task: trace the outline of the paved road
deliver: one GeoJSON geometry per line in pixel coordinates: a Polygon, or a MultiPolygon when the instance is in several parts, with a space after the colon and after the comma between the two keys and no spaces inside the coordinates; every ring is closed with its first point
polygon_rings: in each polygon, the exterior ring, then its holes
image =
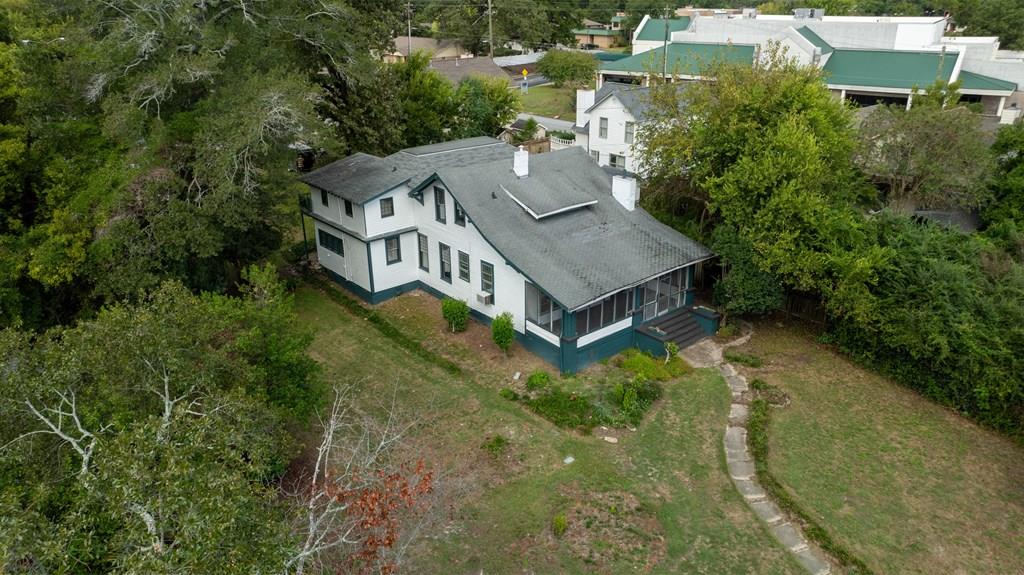
{"type": "Polygon", "coordinates": [[[540,124],[544,126],[549,130],[572,131],[575,122],[565,120],[525,113],[520,113],[516,116],[520,119],[526,120],[532,117],[540,124]]]}

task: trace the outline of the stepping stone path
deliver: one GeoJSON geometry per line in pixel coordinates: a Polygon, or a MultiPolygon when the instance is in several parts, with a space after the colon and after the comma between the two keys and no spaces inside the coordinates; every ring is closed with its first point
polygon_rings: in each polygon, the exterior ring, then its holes
{"type": "Polygon", "coordinates": [[[733,396],[723,441],[728,472],[737,490],[760,520],[767,525],[769,530],[784,548],[812,575],[831,575],[831,566],[826,554],[814,544],[808,541],[799,525],[789,520],[758,482],[755,465],[748,448],[746,425],[749,413],[750,390],[746,378],[739,374],[734,366],[724,361],[723,352],[725,348],[744,344],[750,339],[751,332],[732,342],[722,345],[706,339],[681,352],[685,359],[696,367],[716,367],[727,383],[733,396]]]}

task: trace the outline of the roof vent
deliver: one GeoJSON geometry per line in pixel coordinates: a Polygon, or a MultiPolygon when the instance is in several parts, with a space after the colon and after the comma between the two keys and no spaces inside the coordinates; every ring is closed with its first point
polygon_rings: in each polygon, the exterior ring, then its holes
{"type": "Polygon", "coordinates": [[[513,170],[516,176],[520,178],[528,177],[529,173],[529,153],[522,145],[514,152],[513,165],[513,170]]]}

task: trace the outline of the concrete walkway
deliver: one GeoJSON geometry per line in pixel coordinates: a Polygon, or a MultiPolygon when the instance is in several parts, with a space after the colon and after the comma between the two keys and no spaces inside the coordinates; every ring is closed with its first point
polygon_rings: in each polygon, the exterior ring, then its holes
{"type": "Polygon", "coordinates": [[[724,361],[723,353],[726,348],[742,345],[750,340],[753,329],[747,326],[745,335],[731,342],[719,344],[710,339],[706,339],[681,351],[680,355],[694,367],[717,368],[727,383],[732,393],[732,402],[723,441],[728,471],[736,488],[760,520],[765,523],[774,536],[797,560],[812,575],[830,575],[831,567],[826,554],[805,537],[798,523],[791,521],[758,483],[755,465],[748,447],[746,426],[751,398],[746,378],[739,374],[734,366],[724,361]]]}

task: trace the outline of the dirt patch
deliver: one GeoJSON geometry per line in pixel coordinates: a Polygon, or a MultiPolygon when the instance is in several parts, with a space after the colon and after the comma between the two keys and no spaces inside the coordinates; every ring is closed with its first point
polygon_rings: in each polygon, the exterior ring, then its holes
{"type": "Polygon", "coordinates": [[[560,493],[573,503],[566,513],[568,527],[562,539],[574,555],[603,572],[608,572],[614,566],[616,572],[648,572],[660,562],[665,554],[665,541],[661,526],[652,511],[643,506],[637,497],[625,491],[603,492],[583,492],[574,484],[562,488],[560,493]]]}

